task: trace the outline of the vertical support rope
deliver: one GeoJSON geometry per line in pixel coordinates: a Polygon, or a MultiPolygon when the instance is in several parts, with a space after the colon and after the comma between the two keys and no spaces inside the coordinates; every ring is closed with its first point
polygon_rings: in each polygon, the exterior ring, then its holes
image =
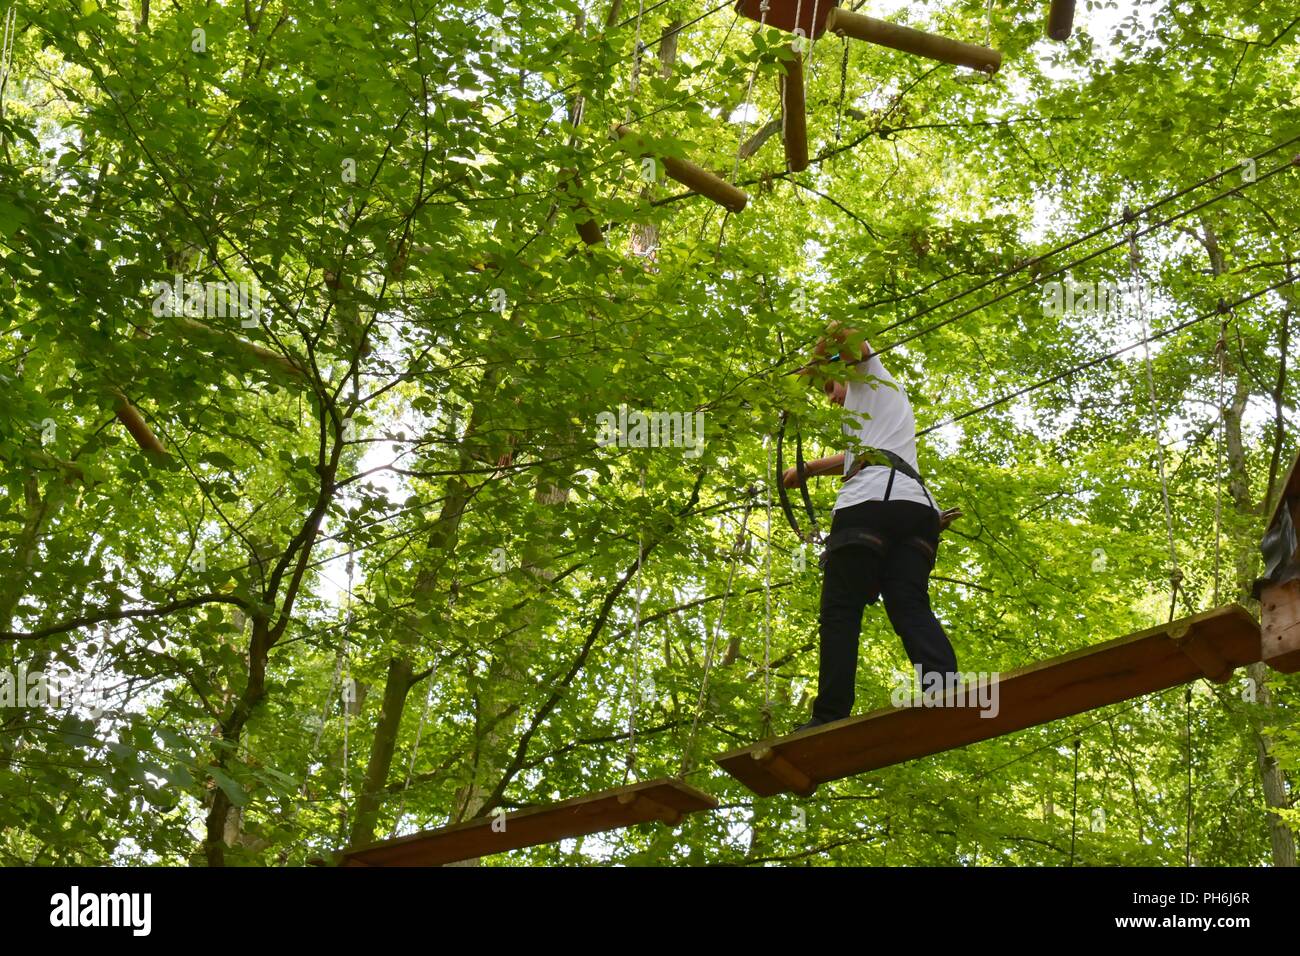
{"type": "Polygon", "coordinates": [[[1077,737],[1073,740],[1074,758],[1074,773],[1072,807],[1072,824],[1071,837],[1070,864],[1072,868],[1075,862],[1077,831],[1077,803],[1078,781],[1078,765],[1079,751],[1081,740],[1077,737]]]}
{"type": "MultiPolygon", "coordinates": [[[[1139,266],[1140,258],[1136,229],[1129,232],[1129,251],[1130,267],[1136,299],[1136,310],[1141,323],[1145,370],[1148,387],[1152,426],[1157,448],[1157,460],[1171,564],[1170,573],[1171,595],[1170,620],[1174,618],[1178,593],[1182,578],[1176,551],[1171,508],[1169,498],[1162,438],[1163,429],[1160,422],[1150,349],[1148,325],[1143,297],[1143,284],[1139,266]]],[[[1131,210],[1125,209],[1125,218],[1132,218],[1131,210]]]]}
{"type": "Polygon", "coordinates": [[[639,79],[641,64],[644,52],[644,46],[642,40],[642,22],[644,14],[644,0],[639,0],[635,34],[635,42],[628,103],[624,124],[629,124],[633,116],[633,106],[639,91],[639,79]]]}
{"type": "MultiPolygon", "coordinates": [[[[814,56],[816,39],[811,36],[807,38],[808,48],[806,59],[809,70],[809,78],[810,82],[815,79],[814,68],[814,56]]],[[[820,0],[814,0],[812,21],[814,28],[817,22],[820,0]]]]}
{"type": "Polygon", "coordinates": [[[1191,867],[1191,839],[1193,815],[1192,774],[1191,700],[1192,696],[1191,684],[1186,687],[1185,694],[1186,728],[1187,742],[1187,813],[1186,836],[1185,865],[1191,867]]]}
{"type": "Polygon", "coordinates": [[[354,547],[349,543],[348,559],[346,567],[347,577],[346,606],[344,635],[342,644],[344,663],[344,687],[349,689],[352,700],[344,699],[344,725],[342,766],[343,782],[341,797],[344,829],[348,829],[348,801],[350,797],[349,782],[349,739],[351,708],[356,699],[356,688],[351,676],[350,660],[348,656],[348,648],[353,616],[352,603],[354,567],[354,547]]]}
{"type": "MultiPolygon", "coordinates": [[[[5,13],[2,38],[0,38],[0,120],[5,116],[5,102],[11,70],[13,48],[16,23],[16,4],[11,4],[5,13]]],[[[0,146],[4,143],[3,133],[0,133],[0,146]]]]}
{"type": "MultiPolygon", "coordinates": [[[[1226,404],[1225,384],[1227,345],[1226,341],[1227,327],[1227,319],[1222,319],[1219,336],[1215,346],[1215,353],[1218,369],[1217,413],[1219,418],[1218,453],[1218,473],[1216,483],[1214,586],[1214,606],[1218,607],[1220,602],[1222,521],[1224,485],[1227,473],[1226,458],[1226,404]]],[[[1227,307],[1220,299],[1221,310],[1227,307]]]]}
{"type": "Polygon", "coordinates": [[[422,710],[412,750],[407,773],[399,799],[399,803],[390,837],[390,839],[397,837],[405,805],[405,801],[413,773],[415,763],[431,703],[433,688],[433,676],[431,672],[426,679],[429,681],[424,706],[422,710]]]}
{"type": "MultiPolygon", "coordinates": [[[[629,708],[629,753],[625,768],[624,785],[628,783],[635,769],[637,758],[636,718],[639,705],[640,682],[639,676],[640,635],[642,612],[642,578],[643,544],[642,536],[638,533],[637,542],[637,561],[635,575],[635,610],[633,644],[631,651],[632,665],[631,697],[629,708]]],[[[645,475],[643,470],[640,476],[639,486],[644,500],[645,475]]]]}
{"type": "Polygon", "coordinates": [[[747,525],[753,502],[753,496],[748,494],[742,517],[741,526],[732,550],[731,564],[720,610],[711,634],[707,635],[706,653],[701,684],[689,737],[683,755],[679,776],[684,777],[690,768],[691,757],[698,730],[699,721],[705,703],[709,678],[718,636],[721,631],[732,589],[740,547],[747,535],[747,525]]]}
{"type": "Polygon", "coordinates": [[[764,713],[770,715],[771,690],[770,685],[770,657],[772,608],[771,593],[772,488],[772,456],[770,436],[765,436],[764,442],[767,454],[766,511],[765,546],[765,580],[764,655],[763,661],[764,681],[764,713]]]}
{"type": "MultiPolygon", "coordinates": [[[[748,124],[748,110],[752,95],[752,90],[756,79],[760,63],[756,62],[748,84],[742,110],[737,152],[733,172],[733,180],[738,179],[745,134],[748,124]]],[[[770,8],[770,0],[763,0],[760,8],[761,14],[759,30],[765,28],[767,15],[770,8]]]]}

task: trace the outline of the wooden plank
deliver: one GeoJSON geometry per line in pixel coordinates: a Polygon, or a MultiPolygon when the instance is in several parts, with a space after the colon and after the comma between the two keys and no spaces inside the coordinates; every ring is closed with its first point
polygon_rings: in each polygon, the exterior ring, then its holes
{"type": "Polygon", "coordinates": [[[1300,670],[1300,580],[1295,579],[1278,584],[1272,584],[1265,586],[1260,595],[1262,623],[1262,658],[1273,669],[1285,673],[1294,673],[1300,670]]]}
{"type": "Polygon", "coordinates": [[[831,32],[914,55],[990,73],[997,73],[1001,64],[1001,53],[995,49],[955,40],[875,18],[837,7],[829,12],[825,27],[831,32]]]}
{"type": "Polygon", "coordinates": [[[932,706],[890,707],[715,756],[720,767],[761,796],[800,791],[789,781],[791,769],[816,785],[956,748],[1190,682],[1213,672],[1214,679],[1226,679],[1233,669],[1261,660],[1261,639],[1258,624],[1244,608],[1232,605],[1080,650],[1002,675],[995,686],[996,714],[985,717],[977,706],[932,706]],[[786,765],[773,773],[773,762],[777,757],[786,765]]]}
{"type": "Polygon", "coordinates": [[[718,805],[714,797],[675,779],[659,779],[629,786],[614,788],[551,805],[535,807],[499,816],[491,816],[366,846],[345,853],[341,864],[345,866],[435,866],[650,822],[676,824],[684,814],[713,809],[718,805]]]}

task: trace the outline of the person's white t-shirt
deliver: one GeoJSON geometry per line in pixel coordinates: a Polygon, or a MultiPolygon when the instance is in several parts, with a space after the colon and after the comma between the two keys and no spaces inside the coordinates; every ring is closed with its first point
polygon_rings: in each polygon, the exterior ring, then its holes
{"type": "MultiPolygon", "coordinates": [[[[915,421],[912,407],[904,389],[884,368],[878,357],[874,356],[856,367],[859,372],[863,371],[875,380],[848,382],[844,406],[858,422],[857,428],[846,423],[844,430],[850,442],[845,454],[845,475],[854,467],[853,447],[872,447],[892,451],[919,472],[915,439],[915,421]]],[[[839,489],[835,511],[870,500],[884,500],[891,470],[889,466],[867,465],[839,489]]],[[[916,501],[939,509],[925,489],[911,478],[895,470],[888,500],[916,501]]]]}

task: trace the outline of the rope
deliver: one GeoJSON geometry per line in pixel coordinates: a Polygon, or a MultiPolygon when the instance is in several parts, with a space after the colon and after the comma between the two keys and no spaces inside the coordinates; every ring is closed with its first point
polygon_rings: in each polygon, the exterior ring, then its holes
{"type": "Polygon", "coordinates": [[[732,558],[726,588],[715,625],[706,645],[706,654],[700,690],[692,722],[690,734],[684,752],[679,776],[684,777],[690,768],[690,761],[699,726],[699,719],[703,710],[718,635],[721,631],[731,593],[740,548],[747,534],[747,522],[753,503],[753,496],[748,496],[742,516],[741,526],[733,547],[732,558]]]}
{"type": "MultiPolygon", "coordinates": [[[[629,756],[625,767],[624,786],[628,783],[636,765],[637,754],[636,721],[640,690],[639,671],[640,634],[642,615],[642,582],[641,578],[643,555],[642,536],[638,534],[637,542],[638,548],[635,576],[635,615],[632,650],[632,690],[629,711],[629,756]]],[[[640,477],[640,488],[644,499],[644,482],[645,476],[643,470],[640,477]]]]}
{"type": "Polygon", "coordinates": [[[993,0],[988,0],[986,8],[986,29],[983,46],[989,47],[991,39],[991,24],[993,8],[993,0]]]}
{"type": "Polygon", "coordinates": [[[638,14],[636,20],[635,42],[632,66],[628,103],[624,123],[625,125],[632,120],[632,105],[636,100],[639,90],[639,78],[642,59],[646,48],[642,41],[642,21],[644,14],[644,0],[639,0],[638,14]]]}
{"type": "MultiPolygon", "coordinates": [[[[5,115],[4,102],[11,70],[12,58],[16,21],[16,5],[11,5],[6,11],[4,20],[3,37],[0,41],[0,119],[5,115]]],[[[3,134],[0,132],[0,144],[3,144],[3,134]]]]}
{"type": "Polygon", "coordinates": [[[343,716],[344,720],[343,749],[343,781],[341,797],[342,804],[343,824],[345,832],[348,826],[349,772],[349,739],[351,707],[356,698],[356,687],[351,676],[350,662],[347,655],[353,616],[352,601],[354,567],[353,552],[350,544],[346,568],[347,576],[345,627],[341,648],[344,657],[345,671],[344,686],[350,686],[353,700],[344,699],[343,716]]]}
{"type": "MultiPolygon", "coordinates": [[[[766,511],[765,544],[765,583],[764,654],[763,661],[764,683],[764,704],[763,711],[765,724],[770,726],[771,710],[770,658],[772,608],[771,593],[771,552],[772,530],[772,457],[770,436],[765,436],[767,452],[766,511]]],[[[766,725],[762,736],[768,736],[766,725]]]]}
{"type": "Polygon", "coordinates": [[[1081,738],[1075,737],[1073,742],[1074,756],[1074,771],[1072,807],[1072,820],[1071,835],[1070,866],[1074,866],[1075,860],[1077,833],[1077,804],[1078,782],[1078,763],[1081,738]]]}
{"type": "MultiPolygon", "coordinates": [[[[967,418],[984,412],[1093,367],[1107,362],[1148,342],[1168,337],[1199,323],[1218,312],[1217,310],[1188,319],[1153,334],[1148,337],[1071,367],[1061,372],[959,414],[949,419],[916,432],[918,438],[967,418]]],[[[1243,296],[1229,304],[1229,308],[1240,306],[1294,282],[1297,277],[1293,276],[1243,296]]]]}
{"type": "MultiPolygon", "coordinates": [[[[752,95],[752,91],[761,62],[756,61],[747,88],[743,105],[737,151],[733,173],[733,180],[738,178],[745,133],[748,125],[748,111],[752,95]]],[[[770,0],[762,0],[760,9],[761,15],[759,30],[765,28],[767,15],[770,8],[770,0]]]]}
{"type": "MultiPolygon", "coordinates": [[[[806,60],[809,68],[809,76],[810,82],[815,79],[815,74],[814,70],[815,64],[814,58],[816,39],[815,37],[809,37],[808,42],[808,48],[806,60]]],[[[818,21],[819,4],[821,0],[814,0],[812,22],[815,26],[818,21]]]]}
{"type": "MultiPolygon", "coordinates": [[[[1067,243],[1045,254],[993,277],[881,329],[881,333],[903,326],[947,304],[1020,272],[1058,253],[1101,235],[1120,225],[1145,214],[1227,173],[1226,171],[1130,214],[1129,218],[1123,218],[1067,243]]],[[[1063,273],[1124,245],[1126,239],[1122,238],[1048,273],[1039,274],[1033,280],[1001,293],[986,301],[933,324],[906,335],[875,350],[877,354],[882,354],[970,315],[1063,273]]],[[[1244,187],[1255,185],[1270,177],[1291,169],[1295,164],[1290,160],[1258,177],[1255,181],[1230,188],[1206,200],[1156,222],[1138,234],[1146,235],[1210,206],[1230,196],[1240,194],[1244,187]]],[[[1282,147],[1275,147],[1260,156],[1266,155],[1282,147]]]]}
{"type": "Polygon", "coordinates": [[[1187,814],[1185,860],[1185,865],[1191,867],[1191,840],[1193,816],[1192,774],[1191,702],[1192,698],[1192,686],[1190,683],[1185,690],[1185,701],[1187,748],[1187,814]]]}
{"type": "Polygon", "coordinates": [[[400,794],[399,803],[390,836],[390,840],[397,836],[404,810],[406,797],[413,774],[414,767],[433,694],[433,686],[432,673],[426,678],[429,682],[424,705],[419,722],[408,766],[408,771],[400,794]]]}
{"type": "MultiPolygon", "coordinates": [[[[1226,340],[1228,319],[1221,320],[1219,337],[1215,345],[1215,355],[1218,367],[1218,381],[1217,406],[1219,421],[1218,451],[1219,455],[1216,489],[1214,582],[1214,606],[1218,608],[1220,599],[1222,523],[1223,499],[1224,484],[1227,473],[1226,458],[1226,434],[1227,416],[1225,386],[1227,344],[1226,340]]],[[[1226,304],[1220,299],[1220,312],[1226,311],[1226,304]]]]}
{"type": "MultiPolygon", "coordinates": [[[[1129,234],[1129,251],[1130,267],[1136,299],[1136,311],[1141,324],[1143,337],[1144,363],[1149,395],[1152,431],[1156,441],[1158,469],[1171,563],[1170,574],[1171,595],[1170,622],[1174,618],[1178,593],[1183,576],[1178,563],[1175,542],[1172,513],[1169,497],[1162,438],[1162,427],[1159,417],[1149,341],[1150,336],[1143,297],[1143,285],[1140,267],[1140,252],[1137,240],[1137,232],[1134,228],[1129,234]]],[[[1131,210],[1126,209],[1126,215],[1132,217],[1131,210]]]]}

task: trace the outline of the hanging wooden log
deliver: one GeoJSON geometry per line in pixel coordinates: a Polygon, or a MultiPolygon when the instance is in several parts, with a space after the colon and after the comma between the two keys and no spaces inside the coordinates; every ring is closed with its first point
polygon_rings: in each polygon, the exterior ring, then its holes
{"type": "Polygon", "coordinates": [[[148,426],[139,412],[118,388],[109,387],[109,394],[113,397],[115,405],[115,415],[131,435],[142,450],[159,454],[166,454],[165,449],[161,442],[148,426]]]}
{"type": "Polygon", "coordinates": [[[1069,38],[1072,32],[1076,4],[1074,0],[1052,0],[1049,13],[1047,27],[1047,36],[1056,41],[1063,41],[1069,38]]]}
{"type": "Polygon", "coordinates": [[[826,28],[834,33],[919,56],[990,73],[997,72],[1001,63],[1001,53],[997,50],[936,35],[838,8],[834,8],[827,15],[826,28]]]}
{"type": "Polygon", "coordinates": [[[579,180],[577,171],[572,169],[564,169],[561,174],[561,182],[563,190],[573,196],[577,209],[576,230],[586,245],[590,246],[601,244],[604,240],[603,232],[598,222],[591,216],[589,208],[578,194],[579,180]]]}
{"type": "MultiPolygon", "coordinates": [[[[734,212],[741,212],[747,205],[748,197],[746,193],[717,176],[690,162],[672,157],[658,157],[657,161],[662,163],[666,174],[671,178],[697,193],[734,212]]],[[[620,124],[614,127],[614,133],[624,145],[638,156],[645,156],[649,154],[638,134],[626,126],[620,124]]]]}
{"type": "Polygon", "coordinates": [[[780,89],[782,108],[783,137],[788,170],[798,172],[807,168],[809,164],[806,117],[806,105],[802,57],[792,46],[786,48],[792,59],[783,60],[784,72],[780,79],[780,89]]]}

